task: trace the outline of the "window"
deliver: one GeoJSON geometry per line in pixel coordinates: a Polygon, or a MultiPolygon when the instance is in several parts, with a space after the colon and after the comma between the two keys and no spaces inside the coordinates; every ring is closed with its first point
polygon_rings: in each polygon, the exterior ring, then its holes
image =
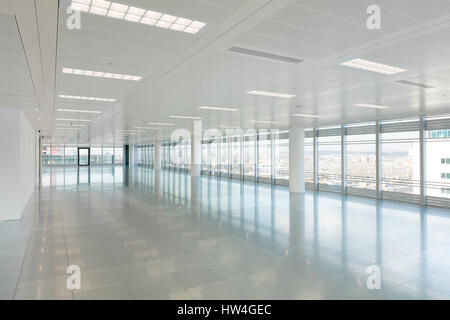
{"type": "Polygon", "coordinates": [[[311,130],[305,130],[304,152],[305,177],[305,183],[308,183],[313,184],[314,182],[314,158],[313,137],[313,131],[311,130]]]}
{"type": "Polygon", "coordinates": [[[56,165],[63,165],[64,163],[64,145],[52,145],[51,148],[51,164],[56,165]]]}
{"type": "Polygon", "coordinates": [[[211,170],[211,174],[216,175],[217,175],[218,171],[218,164],[219,148],[218,139],[213,139],[211,143],[210,144],[210,156],[211,170]]]}
{"type": "Polygon", "coordinates": [[[271,153],[271,144],[270,135],[266,132],[260,132],[258,140],[258,176],[261,178],[271,178],[271,168],[272,164],[271,153]]]}
{"type": "Polygon", "coordinates": [[[113,158],[114,154],[113,149],[112,147],[104,147],[103,150],[103,164],[113,164],[113,158]]]}
{"type": "Polygon", "coordinates": [[[121,146],[116,146],[114,150],[114,163],[117,164],[122,164],[123,162],[123,147],[121,146]]]}
{"type": "Polygon", "coordinates": [[[77,163],[77,146],[65,145],[65,159],[64,161],[65,165],[76,165],[77,163]]]}
{"type": "Polygon", "coordinates": [[[210,147],[209,141],[203,141],[202,144],[202,171],[207,172],[209,175],[209,166],[210,162],[209,155],[209,145],[210,147]]]}
{"type": "Polygon", "coordinates": [[[341,136],[340,134],[341,130],[340,126],[338,127],[319,128],[318,135],[318,172],[319,186],[325,190],[338,190],[342,184],[342,179],[341,168],[342,164],[341,151],[341,136]]]}
{"type": "Polygon", "coordinates": [[[375,123],[369,123],[365,124],[348,125],[346,138],[347,144],[347,179],[346,183],[348,188],[376,190],[376,136],[375,132],[376,130],[375,123]]]}
{"type": "Polygon", "coordinates": [[[234,136],[231,143],[232,145],[232,174],[235,175],[240,175],[241,171],[241,147],[240,136],[234,136]]]}
{"type": "Polygon", "coordinates": [[[220,145],[221,150],[220,155],[221,161],[220,159],[221,166],[221,170],[220,168],[221,173],[227,174],[228,173],[229,159],[229,154],[228,150],[229,146],[228,139],[227,137],[223,137],[221,142],[220,145]]]}
{"type": "Polygon", "coordinates": [[[382,123],[382,134],[381,139],[382,147],[382,157],[381,161],[382,169],[382,177],[381,182],[382,190],[390,192],[410,194],[420,194],[420,160],[419,137],[418,125],[418,120],[407,120],[405,121],[391,121],[382,123]]]}
{"type": "Polygon", "coordinates": [[[102,164],[102,148],[100,147],[91,147],[90,152],[90,163],[93,164],[102,164]]]}
{"type": "Polygon", "coordinates": [[[50,156],[51,145],[47,144],[49,145],[43,145],[42,148],[42,164],[45,165],[50,165],[51,163],[51,154],[50,156]]]}
{"type": "Polygon", "coordinates": [[[450,167],[446,164],[450,164],[450,137],[449,133],[450,123],[450,118],[447,119],[440,117],[437,119],[431,118],[427,119],[425,136],[426,146],[426,193],[427,197],[437,197],[450,199],[450,171],[450,167]]]}
{"type": "Polygon", "coordinates": [[[275,179],[289,180],[289,143],[288,132],[281,132],[274,140],[274,144],[275,151],[274,149],[275,171],[275,179]]]}
{"type": "Polygon", "coordinates": [[[255,177],[255,160],[256,162],[255,155],[256,137],[256,133],[252,133],[254,134],[245,135],[244,138],[244,176],[251,177],[255,177]]]}

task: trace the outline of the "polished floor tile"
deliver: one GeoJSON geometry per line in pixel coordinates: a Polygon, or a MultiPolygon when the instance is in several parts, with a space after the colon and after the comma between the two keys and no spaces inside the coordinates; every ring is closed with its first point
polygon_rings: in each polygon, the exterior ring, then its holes
{"type": "Polygon", "coordinates": [[[303,195],[290,195],[286,187],[203,176],[192,180],[188,173],[163,171],[159,174],[148,168],[138,168],[124,173],[122,167],[94,167],[88,168],[43,168],[43,186],[32,198],[21,220],[0,222],[0,299],[450,299],[450,211],[446,210],[323,192],[308,191],[303,195]],[[81,289],[68,290],[66,285],[67,269],[71,265],[79,266],[81,271],[81,289]],[[369,289],[367,282],[371,275],[367,268],[376,266],[379,271],[380,289],[369,289]]]}

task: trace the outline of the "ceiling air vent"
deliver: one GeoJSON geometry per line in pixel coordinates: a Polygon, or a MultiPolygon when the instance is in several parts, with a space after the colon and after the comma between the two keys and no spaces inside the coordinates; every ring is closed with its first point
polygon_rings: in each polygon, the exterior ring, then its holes
{"type": "Polygon", "coordinates": [[[429,89],[433,88],[436,86],[421,83],[407,80],[401,80],[396,82],[404,85],[413,86],[418,88],[429,89]]]}
{"type": "Polygon", "coordinates": [[[269,59],[296,64],[303,62],[303,60],[301,59],[294,58],[280,55],[266,52],[249,49],[240,47],[234,47],[236,46],[229,48],[229,52],[230,51],[238,53],[250,55],[264,58],[269,59]]]}

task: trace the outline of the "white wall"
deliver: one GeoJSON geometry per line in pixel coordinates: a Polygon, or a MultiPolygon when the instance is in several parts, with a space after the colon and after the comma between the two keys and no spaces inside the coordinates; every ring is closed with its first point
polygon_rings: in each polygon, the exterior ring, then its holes
{"type": "Polygon", "coordinates": [[[36,137],[34,129],[20,110],[8,108],[0,108],[0,148],[1,152],[0,161],[0,220],[20,219],[23,213],[24,209],[35,189],[36,149],[36,137]]]}

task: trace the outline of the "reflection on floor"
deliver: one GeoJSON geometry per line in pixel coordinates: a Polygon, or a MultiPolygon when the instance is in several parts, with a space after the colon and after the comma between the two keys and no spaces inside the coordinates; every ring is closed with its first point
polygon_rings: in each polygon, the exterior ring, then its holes
{"type": "Polygon", "coordinates": [[[0,226],[0,298],[11,299],[230,299],[450,299],[450,211],[355,197],[344,197],[338,194],[308,192],[303,196],[290,196],[287,188],[208,177],[192,181],[188,174],[164,171],[158,176],[151,169],[139,168],[125,175],[121,167],[55,168],[44,170],[43,186],[28,207],[22,220],[3,222],[0,226]],[[81,269],[81,290],[66,289],[67,265],[78,265],[81,269]],[[367,267],[377,265],[380,269],[381,289],[369,290],[367,267]]]}

